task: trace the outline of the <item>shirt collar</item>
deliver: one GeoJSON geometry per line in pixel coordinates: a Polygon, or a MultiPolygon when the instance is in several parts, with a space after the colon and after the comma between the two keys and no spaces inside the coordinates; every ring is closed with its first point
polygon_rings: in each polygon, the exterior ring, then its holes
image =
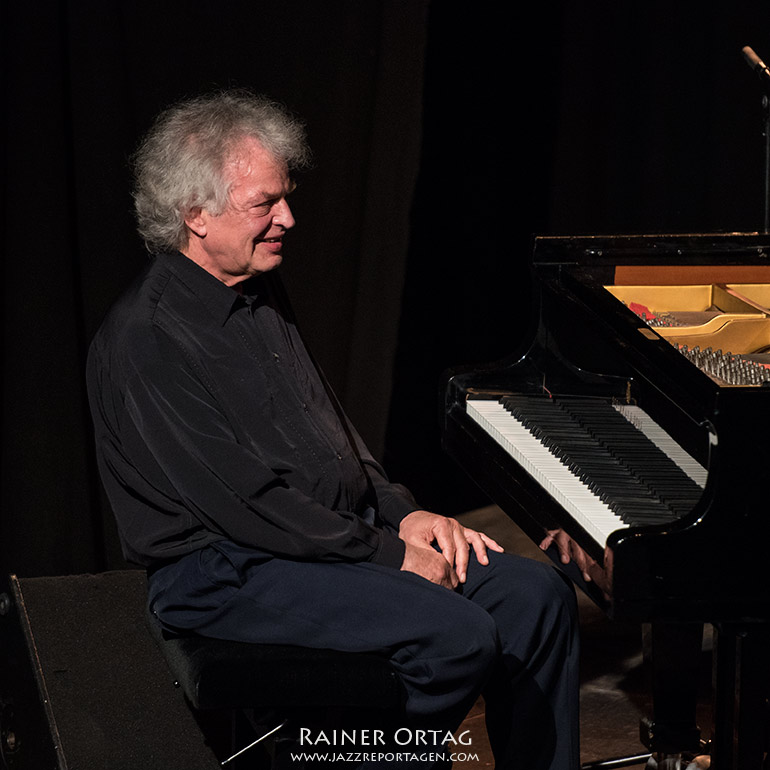
{"type": "Polygon", "coordinates": [[[227,286],[218,279],[180,252],[174,252],[159,255],[155,258],[162,263],[200,299],[217,323],[224,325],[234,311],[248,304],[242,295],[232,288],[227,286]]]}

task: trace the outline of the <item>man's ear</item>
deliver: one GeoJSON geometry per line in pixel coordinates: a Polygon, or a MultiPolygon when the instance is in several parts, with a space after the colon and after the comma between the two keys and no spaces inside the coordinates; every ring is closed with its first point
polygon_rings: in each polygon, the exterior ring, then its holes
{"type": "Polygon", "coordinates": [[[204,211],[201,207],[195,207],[188,212],[184,220],[188,228],[196,235],[202,238],[206,236],[207,230],[206,224],[207,220],[204,211]]]}

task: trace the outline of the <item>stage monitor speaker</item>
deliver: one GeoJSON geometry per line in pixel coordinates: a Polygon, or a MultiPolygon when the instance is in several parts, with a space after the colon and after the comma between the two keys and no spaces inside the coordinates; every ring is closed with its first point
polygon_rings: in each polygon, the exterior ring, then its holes
{"type": "Polygon", "coordinates": [[[0,756],[3,770],[215,770],[219,765],[171,676],[166,663],[150,635],[145,617],[146,579],[143,571],[127,570],[93,575],[34,578],[10,577],[0,596],[0,756]]]}

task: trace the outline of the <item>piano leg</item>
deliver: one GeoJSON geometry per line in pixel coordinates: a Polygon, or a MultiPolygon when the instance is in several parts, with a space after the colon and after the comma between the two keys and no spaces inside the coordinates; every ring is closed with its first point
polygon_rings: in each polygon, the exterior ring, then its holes
{"type": "Polygon", "coordinates": [[[712,770],[768,770],[770,761],[766,759],[769,721],[768,698],[770,691],[770,623],[744,624],[725,624],[715,627],[715,691],[714,732],[712,746],[712,770]]]}
{"type": "Polygon", "coordinates": [[[699,623],[675,623],[653,622],[650,627],[645,640],[645,647],[651,662],[653,708],[652,719],[642,719],[640,730],[641,740],[653,754],[661,757],[686,753],[701,754],[700,731],[696,723],[696,712],[703,633],[703,625],[699,623]]]}

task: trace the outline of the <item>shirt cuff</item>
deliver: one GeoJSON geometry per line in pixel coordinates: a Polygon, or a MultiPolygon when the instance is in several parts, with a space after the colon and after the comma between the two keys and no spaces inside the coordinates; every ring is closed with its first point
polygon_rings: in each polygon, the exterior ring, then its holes
{"type": "Polygon", "coordinates": [[[371,561],[381,565],[400,569],[403,563],[405,554],[405,543],[393,533],[384,529],[381,532],[381,546],[371,561]]]}
{"type": "Polygon", "coordinates": [[[381,507],[378,512],[381,519],[397,529],[404,518],[409,514],[420,509],[420,507],[405,488],[394,485],[396,490],[381,501],[381,507]],[[400,489],[404,492],[399,494],[400,489]]]}

